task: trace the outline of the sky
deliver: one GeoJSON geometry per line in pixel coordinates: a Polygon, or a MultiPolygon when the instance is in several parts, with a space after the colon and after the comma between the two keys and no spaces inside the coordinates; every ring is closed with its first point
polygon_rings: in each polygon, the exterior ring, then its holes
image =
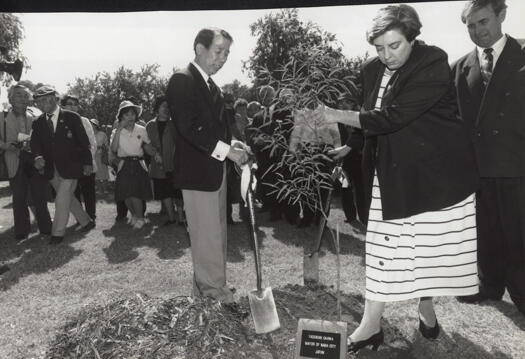
{"type": "MultiPolygon", "coordinates": [[[[251,82],[247,73],[242,71],[242,62],[248,59],[256,45],[256,38],[250,35],[249,25],[277,9],[267,10],[177,11],[117,13],[28,13],[18,14],[23,24],[25,37],[20,47],[31,68],[21,76],[35,83],[41,82],[54,85],[60,93],[66,91],[68,83],[72,83],[76,77],[93,77],[97,72],[106,71],[112,73],[122,65],[137,71],[143,64],[160,64],[160,75],[168,77],[174,67],[183,68],[193,59],[193,41],[196,34],[202,27],[213,26],[226,29],[232,36],[234,40],[228,61],[214,78],[219,87],[236,79],[245,85],[251,82]]],[[[376,11],[384,5],[351,5],[311,8],[299,8],[299,18],[303,21],[312,21],[325,30],[335,34],[346,56],[352,57],[366,54],[375,55],[375,49],[365,41],[365,33],[376,11]]],[[[433,2],[411,3],[418,13],[423,25],[419,39],[442,48],[448,52],[450,63],[475,47],[470,40],[465,26],[460,19],[464,1],[433,2]]],[[[525,14],[525,0],[507,0],[507,17],[503,25],[503,31],[516,38],[525,38],[525,26],[520,15],[525,14]]],[[[5,89],[1,90],[0,103],[5,102],[5,89]]]]}

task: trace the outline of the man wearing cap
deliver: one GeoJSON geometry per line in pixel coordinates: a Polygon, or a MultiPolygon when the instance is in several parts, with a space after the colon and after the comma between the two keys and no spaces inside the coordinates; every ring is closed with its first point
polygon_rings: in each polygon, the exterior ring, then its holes
{"type": "Polygon", "coordinates": [[[478,267],[480,280],[479,293],[468,297],[459,297],[461,301],[472,303],[488,300],[501,300],[506,288],[518,310],[525,315],[525,127],[525,40],[517,40],[502,32],[502,26],[507,10],[505,0],[472,0],[467,2],[461,15],[461,20],[467,27],[468,33],[476,48],[453,64],[460,114],[470,131],[474,145],[481,181],[476,197],[478,267]]]}
{"type": "Polygon", "coordinates": [[[32,125],[33,131],[30,142],[31,149],[35,156],[34,167],[49,179],[56,192],[55,205],[55,214],[51,234],[51,244],[62,242],[71,211],[81,226],[81,230],[86,232],[94,228],[94,223],[74,196],[74,192],[79,178],[92,172],[92,159],[89,141],[80,117],[77,113],[61,109],[58,105],[57,91],[51,86],[45,85],[38,88],[34,95],[35,103],[43,113],[32,125]]]}
{"type": "Polygon", "coordinates": [[[16,240],[22,240],[27,238],[31,229],[30,216],[28,206],[31,206],[37,222],[40,233],[46,235],[50,235],[52,225],[50,215],[48,210],[46,194],[50,194],[49,182],[34,169],[32,155],[29,151],[28,141],[31,133],[32,122],[41,114],[37,109],[28,107],[32,97],[31,91],[23,85],[14,85],[9,89],[8,100],[12,107],[11,110],[0,114],[0,148],[4,151],[0,160],[5,160],[9,176],[9,181],[13,199],[14,234],[16,240]]]}
{"type": "MultiPolygon", "coordinates": [[[[95,158],[95,154],[97,150],[97,143],[92,125],[89,119],[81,115],[81,121],[90,142],[90,150],[93,160],[92,164],[93,172],[78,179],[77,186],[75,192],[75,196],[80,203],[82,198],[83,199],[85,210],[94,223],[96,219],[96,202],[95,179],[95,174],[97,170],[95,158]]],[[[79,100],[77,96],[70,94],[65,94],[61,100],[60,104],[62,108],[74,112],[79,113],[79,100]]]]}
{"type": "Polygon", "coordinates": [[[223,116],[224,104],[222,93],[210,77],[222,68],[228,57],[232,38],[225,30],[211,28],[204,28],[198,33],[194,41],[195,58],[186,69],[176,72],[170,79],[166,94],[171,114],[171,119],[175,122],[177,148],[175,152],[173,177],[175,187],[182,189],[190,236],[194,274],[193,293],[197,296],[209,296],[225,302],[233,302],[233,293],[226,285],[226,178],[225,159],[227,158],[240,165],[248,160],[246,148],[239,141],[231,144],[231,130],[227,121],[223,116]]]}

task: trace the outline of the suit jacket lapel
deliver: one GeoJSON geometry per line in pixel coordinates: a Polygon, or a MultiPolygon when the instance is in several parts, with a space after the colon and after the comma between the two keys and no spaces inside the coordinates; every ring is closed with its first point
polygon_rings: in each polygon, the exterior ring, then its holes
{"type": "Polygon", "coordinates": [[[516,67],[520,65],[515,54],[519,54],[520,50],[516,41],[509,36],[503,50],[493,71],[493,74],[488,84],[484,95],[482,99],[478,119],[478,124],[480,120],[481,114],[484,114],[490,98],[501,96],[502,91],[508,78],[511,74],[516,72],[516,67]]]}
{"type": "Polygon", "coordinates": [[[191,64],[187,67],[193,76],[194,79],[197,86],[204,97],[211,107],[212,105],[213,107],[213,100],[208,86],[198,69],[192,64],[190,63],[191,64]]]}
{"type": "Polygon", "coordinates": [[[366,98],[364,100],[364,105],[365,109],[370,110],[374,109],[375,107],[377,96],[380,86],[384,71],[384,67],[378,59],[375,67],[369,72],[370,76],[370,82],[366,82],[373,84],[371,88],[372,90],[368,93],[366,98]]]}
{"type": "Polygon", "coordinates": [[[57,117],[57,122],[55,130],[55,136],[60,133],[63,133],[65,129],[64,129],[66,126],[64,119],[64,115],[62,109],[60,109],[59,112],[58,119],[57,117]]]}
{"type": "Polygon", "coordinates": [[[461,70],[464,77],[466,81],[467,88],[464,90],[468,91],[468,94],[460,94],[460,98],[464,99],[466,98],[470,98],[471,103],[470,105],[476,114],[475,118],[476,118],[475,122],[476,126],[479,121],[479,110],[481,106],[482,99],[484,91],[482,78],[481,77],[481,71],[479,61],[477,55],[476,49],[474,49],[467,57],[463,66],[461,70]]]}
{"type": "Polygon", "coordinates": [[[44,129],[44,134],[50,138],[51,139],[53,139],[54,135],[47,121],[47,118],[45,113],[44,113],[38,118],[40,119],[36,120],[41,122],[41,127],[45,128],[44,129]]]}

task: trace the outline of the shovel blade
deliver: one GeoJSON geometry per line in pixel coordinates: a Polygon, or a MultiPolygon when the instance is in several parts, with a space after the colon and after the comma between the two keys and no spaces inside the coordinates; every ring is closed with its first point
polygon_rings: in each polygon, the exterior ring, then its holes
{"type": "Polygon", "coordinates": [[[268,333],[277,329],[280,328],[279,320],[272,291],[270,287],[252,291],[248,295],[249,302],[256,333],[259,334],[268,333]]]}

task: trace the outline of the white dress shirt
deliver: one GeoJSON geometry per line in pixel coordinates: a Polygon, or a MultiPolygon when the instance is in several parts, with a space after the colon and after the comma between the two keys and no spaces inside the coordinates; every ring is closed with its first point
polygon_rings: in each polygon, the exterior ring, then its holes
{"type": "MultiPolygon", "coordinates": [[[[493,66],[492,71],[493,71],[501,54],[502,53],[507,40],[507,36],[503,35],[500,39],[495,42],[490,48],[494,49],[493,50],[492,52],[493,58],[493,66]]],[[[487,48],[483,48],[476,45],[478,58],[480,65],[484,63],[485,61],[485,57],[484,50],[487,48]]]]}

